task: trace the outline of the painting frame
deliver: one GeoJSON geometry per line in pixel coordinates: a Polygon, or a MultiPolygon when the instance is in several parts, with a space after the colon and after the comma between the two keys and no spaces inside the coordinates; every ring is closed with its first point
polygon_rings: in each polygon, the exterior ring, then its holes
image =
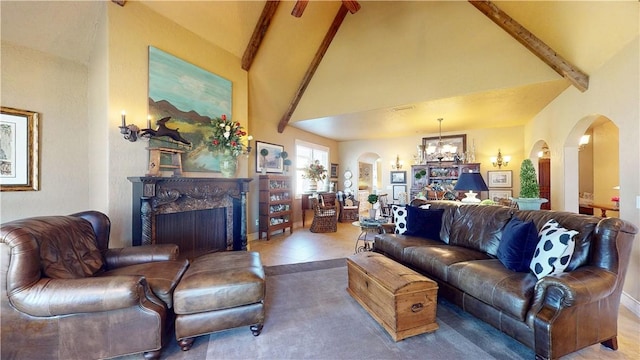
{"type": "Polygon", "coordinates": [[[339,165],[336,163],[331,163],[330,166],[330,179],[337,179],[338,177],[338,171],[339,165]]]}
{"type": "Polygon", "coordinates": [[[453,154],[448,155],[441,159],[437,159],[434,154],[427,154],[428,145],[435,146],[441,138],[443,143],[453,145],[457,147],[456,154],[466,154],[466,134],[461,134],[459,135],[454,135],[431,137],[422,137],[422,144],[425,149],[425,157],[427,162],[450,161],[454,161],[456,160],[453,154]],[[459,149],[462,148],[462,151],[459,149]]]}
{"type": "Polygon", "coordinates": [[[149,148],[173,148],[184,151],[181,157],[183,176],[206,176],[210,173],[220,173],[219,157],[208,149],[213,133],[212,121],[223,116],[232,121],[238,121],[233,116],[233,85],[232,81],[161,49],[150,45],[148,49],[148,119],[147,127],[155,129],[158,120],[170,117],[166,126],[170,129],[179,130],[180,135],[192,144],[188,145],[164,139],[150,138],[149,148]]]}
{"type": "Polygon", "coordinates": [[[39,113],[32,111],[1,106],[0,123],[0,151],[0,191],[40,191],[39,172],[39,113]]]}
{"type": "Polygon", "coordinates": [[[257,173],[262,173],[264,167],[266,173],[273,173],[282,174],[284,170],[283,161],[279,154],[284,151],[284,147],[281,145],[260,141],[256,141],[256,148],[255,167],[257,173]],[[267,156],[263,158],[261,154],[260,154],[263,149],[265,149],[269,152],[267,156]]]}
{"type": "Polygon", "coordinates": [[[390,171],[390,183],[393,184],[405,184],[406,182],[406,178],[407,172],[405,171],[390,171]]]}
{"type": "Polygon", "coordinates": [[[487,172],[487,186],[490,188],[512,188],[512,170],[491,170],[487,172]]]}
{"type": "Polygon", "coordinates": [[[393,200],[399,200],[400,196],[398,196],[402,193],[407,193],[407,186],[405,185],[393,185],[392,190],[392,194],[393,200]]]}
{"type": "Polygon", "coordinates": [[[489,192],[488,198],[491,200],[498,202],[499,199],[510,199],[512,196],[512,190],[510,189],[490,189],[489,192]]]}

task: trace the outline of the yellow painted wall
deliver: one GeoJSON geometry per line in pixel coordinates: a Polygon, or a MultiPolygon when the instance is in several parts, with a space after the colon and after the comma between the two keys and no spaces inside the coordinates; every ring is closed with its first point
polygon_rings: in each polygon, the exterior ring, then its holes
{"type": "MultiPolygon", "coordinates": [[[[201,68],[223,77],[231,81],[233,91],[232,104],[233,118],[251,131],[248,120],[248,85],[247,72],[241,69],[240,59],[228,52],[205,41],[201,38],[152,11],[138,2],[127,2],[127,6],[121,7],[109,2],[107,10],[108,28],[108,67],[102,71],[108,71],[108,97],[102,100],[108,104],[108,127],[103,135],[109,138],[109,164],[107,172],[108,182],[107,196],[109,205],[108,212],[112,222],[112,240],[126,245],[131,243],[131,184],[126,177],[143,176],[147,171],[147,143],[143,141],[132,143],[122,139],[118,128],[121,110],[126,110],[128,120],[141,126],[146,123],[148,105],[148,46],[154,46],[201,68]]],[[[248,175],[248,159],[241,159],[240,163],[239,176],[243,177],[248,175]]],[[[212,31],[224,31],[224,29],[217,29],[212,23],[212,31]]],[[[212,174],[196,173],[197,176],[211,176],[212,174]]],[[[220,114],[203,114],[213,116],[220,114]]]]}

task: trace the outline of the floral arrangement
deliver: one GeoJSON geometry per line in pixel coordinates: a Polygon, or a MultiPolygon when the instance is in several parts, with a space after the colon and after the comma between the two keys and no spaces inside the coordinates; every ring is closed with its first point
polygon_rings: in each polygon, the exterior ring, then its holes
{"type": "Polygon", "coordinates": [[[327,171],[322,164],[321,165],[317,159],[306,168],[304,169],[303,178],[315,181],[320,181],[326,179],[326,173],[327,171]]]}
{"type": "MultiPolygon", "coordinates": [[[[236,157],[244,153],[244,146],[241,142],[241,137],[247,135],[240,123],[232,121],[227,119],[226,115],[222,115],[221,117],[212,119],[211,123],[213,126],[213,134],[210,138],[211,142],[208,147],[210,151],[222,154],[231,155],[236,157]]],[[[249,141],[253,138],[249,135],[248,139],[249,141]]]]}
{"type": "Polygon", "coordinates": [[[615,196],[611,198],[611,201],[614,202],[619,202],[620,200],[619,196],[615,196]]]}

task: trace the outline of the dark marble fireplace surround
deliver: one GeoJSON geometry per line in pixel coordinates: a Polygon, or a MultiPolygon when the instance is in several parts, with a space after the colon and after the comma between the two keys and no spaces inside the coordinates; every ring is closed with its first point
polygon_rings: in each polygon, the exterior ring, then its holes
{"type": "Polygon", "coordinates": [[[203,253],[215,251],[247,250],[246,196],[251,178],[201,178],[179,177],[128,177],[132,184],[132,245],[136,245],[173,243],[179,245],[182,256],[191,257],[203,253]]]}

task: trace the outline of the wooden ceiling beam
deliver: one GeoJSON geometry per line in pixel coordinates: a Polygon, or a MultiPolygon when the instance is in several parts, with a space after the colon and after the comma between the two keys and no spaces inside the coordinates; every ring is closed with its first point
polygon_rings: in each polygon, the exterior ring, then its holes
{"type": "Polygon", "coordinates": [[[267,0],[260,17],[255,27],[251,38],[244,52],[241,65],[243,69],[247,71],[249,70],[270,25],[270,23],[275,13],[280,2],[279,0],[267,0]]]}
{"type": "Polygon", "coordinates": [[[308,3],[308,0],[298,0],[294,6],[293,11],[292,9],[291,15],[298,18],[302,16],[305,9],[308,3]]]}
{"type": "Polygon", "coordinates": [[[112,0],[112,2],[123,7],[125,6],[126,2],[126,0],[112,0]]]}
{"type": "Polygon", "coordinates": [[[313,76],[341,25],[349,10],[342,4],[314,57],[304,76],[302,81],[294,96],[294,97],[285,113],[279,122],[278,127],[278,132],[282,133],[287,125],[313,76]]]}
{"type": "Polygon", "coordinates": [[[342,0],[343,5],[348,9],[351,14],[354,14],[359,11],[361,7],[359,3],[357,1],[351,0],[342,0]]]}
{"type": "Polygon", "coordinates": [[[589,76],[561,56],[550,47],[542,41],[490,1],[483,1],[469,0],[470,3],[518,41],[543,61],[555,71],[569,81],[578,89],[582,92],[587,91],[589,84],[589,76]]]}

